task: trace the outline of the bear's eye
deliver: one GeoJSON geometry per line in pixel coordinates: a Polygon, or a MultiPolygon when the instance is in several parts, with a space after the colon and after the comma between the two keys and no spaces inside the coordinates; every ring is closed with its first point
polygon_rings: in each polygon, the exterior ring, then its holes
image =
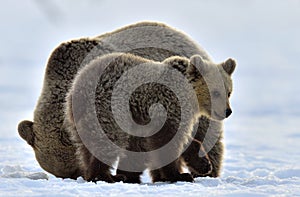
{"type": "Polygon", "coordinates": [[[231,92],[229,92],[228,95],[229,98],[231,96],[231,92]]]}
{"type": "Polygon", "coordinates": [[[217,91],[213,91],[213,97],[219,97],[220,95],[221,94],[217,91]]]}

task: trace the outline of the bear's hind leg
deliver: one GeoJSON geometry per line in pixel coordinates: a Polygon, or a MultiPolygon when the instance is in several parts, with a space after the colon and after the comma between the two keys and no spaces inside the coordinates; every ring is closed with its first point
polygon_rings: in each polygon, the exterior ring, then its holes
{"type": "Polygon", "coordinates": [[[95,182],[100,181],[104,181],[109,183],[113,183],[118,181],[122,181],[125,177],[117,176],[115,177],[111,175],[110,168],[111,165],[108,165],[104,163],[99,160],[89,152],[89,151],[82,143],[80,147],[79,146],[80,153],[81,169],[83,176],[83,178],[87,181],[91,181],[95,182]]]}
{"type": "Polygon", "coordinates": [[[141,182],[140,177],[143,172],[133,172],[125,171],[118,169],[117,171],[117,175],[115,176],[124,176],[125,178],[126,179],[122,181],[125,183],[136,183],[140,184],[141,182]]]}
{"type": "Polygon", "coordinates": [[[104,181],[109,183],[113,183],[115,182],[112,175],[111,176],[110,167],[109,165],[103,163],[93,156],[91,156],[89,164],[87,167],[87,169],[84,173],[84,177],[87,181],[91,181],[95,182],[100,181],[104,181]]]}
{"type": "Polygon", "coordinates": [[[152,180],[153,183],[158,182],[165,182],[166,180],[167,179],[163,178],[163,176],[160,170],[161,169],[156,169],[158,170],[151,170],[150,173],[152,180]]]}
{"type": "Polygon", "coordinates": [[[118,163],[117,175],[122,175],[126,177],[127,178],[123,181],[126,183],[141,183],[140,177],[143,172],[146,168],[145,162],[141,157],[139,160],[135,160],[132,158],[130,158],[127,156],[120,158],[119,165],[118,163]],[[126,169],[132,169],[132,171],[128,171],[122,170],[120,170],[125,168],[126,169]]]}

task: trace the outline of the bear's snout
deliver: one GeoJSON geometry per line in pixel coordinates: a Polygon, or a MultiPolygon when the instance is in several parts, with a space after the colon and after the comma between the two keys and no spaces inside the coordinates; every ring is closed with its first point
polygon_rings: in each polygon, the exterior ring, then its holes
{"type": "Polygon", "coordinates": [[[227,119],[232,113],[232,110],[229,108],[228,107],[225,111],[225,115],[227,119]]]}

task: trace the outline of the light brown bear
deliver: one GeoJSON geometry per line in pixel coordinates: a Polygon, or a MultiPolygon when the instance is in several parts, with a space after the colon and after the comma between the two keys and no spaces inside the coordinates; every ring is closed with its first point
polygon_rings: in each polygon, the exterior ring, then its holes
{"type": "MultiPolygon", "coordinates": [[[[188,66],[188,64],[182,64],[179,57],[171,57],[163,62],[168,62],[182,72],[186,72],[193,73],[192,78],[189,74],[188,77],[189,81],[193,86],[198,98],[198,102],[201,116],[197,120],[197,124],[195,124],[191,140],[184,149],[186,149],[175,163],[179,172],[182,172],[182,167],[184,163],[195,177],[202,176],[218,177],[220,173],[223,151],[222,137],[223,135],[222,120],[227,117],[232,113],[230,107],[229,98],[232,92],[232,83],[231,76],[235,69],[236,65],[235,61],[229,58],[227,61],[217,65],[203,59],[199,56],[193,56],[191,61],[201,73],[199,76],[199,74],[194,66],[188,66]]],[[[125,182],[132,183],[140,183],[140,176],[143,172],[128,172],[118,169],[117,173],[125,175],[127,179],[125,182]]],[[[174,181],[161,169],[150,171],[153,182],[162,181],[174,181]]],[[[137,161],[125,156],[125,157],[119,160],[119,165],[137,165],[137,161]]],[[[131,136],[129,144],[134,151],[139,150],[139,144],[144,144],[131,136]]],[[[162,139],[164,135],[160,136],[155,136],[155,139],[162,139]]],[[[132,114],[132,116],[140,117],[141,116],[132,114]]]]}
{"type": "MultiPolygon", "coordinates": [[[[202,177],[206,176],[215,177],[221,176],[220,175],[222,164],[224,148],[222,140],[223,136],[223,126],[222,121],[214,120],[209,118],[205,116],[198,117],[198,125],[194,129],[195,134],[191,142],[181,156],[179,162],[180,167],[187,166],[193,177],[202,177]],[[204,139],[206,139],[206,143],[203,143],[204,139]]],[[[183,172],[182,167],[179,172],[183,172]]]]}
{"type": "MultiPolygon", "coordinates": [[[[213,118],[224,119],[229,108],[227,100],[227,91],[231,91],[230,75],[234,65],[231,59],[219,65],[213,65],[209,62],[204,61],[199,55],[193,56],[189,59],[177,56],[171,57],[160,63],[129,54],[110,54],[98,58],[86,66],[80,71],[75,79],[70,92],[67,98],[66,123],[69,127],[69,132],[78,148],[78,154],[84,178],[91,181],[103,180],[109,182],[115,181],[110,172],[110,167],[120,158],[118,174],[127,176],[125,182],[134,182],[138,173],[142,173],[146,168],[150,168],[153,182],[162,181],[194,181],[188,173],[180,173],[177,159],[182,154],[184,146],[190,141],[195,120],[201,114],[217,114],[213,118]],[[149,137],[135,137],[126,133],[117,122],[116,113],[123,118],[130,113],[132,120],[140,125],[146,125],[154,119],[151,115],[151,106],[159,102],[167,111],[166,120],[158,132],[153,134],[149,137]],[[212,102],[202,102],[210,96],[209,88],[213,88],[216,95],[211,100],[216,100],[216,107],[212,108],[212,102]],[[123,149],[139,152],[138,156],[133,156],[126,153],[124,159],[123,149]],[[164,146],[164,150],[146,155],[142,153],[154,151],[164,146]],[[118,80],[125,76],[125,80],[121,82],[122,86],[118,89],[118,80]],[[179,78],[173,70],[179,72],[183,75],[184,79],[179,78]],[[121,111],[124,105],[129,105],[130,110],[121,111]],[[124,98],[123,91],[130,95],[130,99],[124,98]],[[114,90],[116,94],[117,100],[114,104],[114,90]],[[135,88],[135,84],[140,82],[143,84],[135,88]],[[195,102],[193,102],[193,94],[195,94],[195,102]],[[165,145],[173,141],[169,147],[165,145]],[[113,108],[117,111],[113,115],[113,108]],[[218,72],[221,78],[217,79],[218,72]],[[200,109],[196,108],[199,102],[200,109]],[[208,82],[210,87],[205,87],[208,82]],[[115,147],[117,144],[121,149],[115,147]],[[130,90],[134,90],[131,95],[130,90]],[[227,86],[225,91],[224,84],[227,86]]],[[[131,132],[147,133],[147,128],[137,127],[125,118],[126,123],[131,132]]],[[[159,121],[164,115],[155,112],[159,121]]],[[[148,129],[152,130],[158,123],[155,123],[148,129]]]]}
{"type": "Polygon", "coordinates": [[[34,114],[34,121],[23,121],[19,124],[18,129],[20,136],[28,142],[33,147],[38,161],[42,168],[58,177],[67,178],[76,178],[83,174],[75,157],[76,148],[70,140],[70,137],[66,131],[65,120],[65,113],[64,108],[66,95],[78,71],[96,57],[113,52],[125,52],[130,53],[153,60],[162,61],[168,57],[176,55],[190,57],[195,54],[199,54],[203,60],[212,61],[204,50],[184,34],[172,28],[160,23],[146,22],[142,22],[93,38],[87,38],[76,40],[61,44],[51,55],[48,62],[45,74],[43,90],[36,107],[34,114]]]}

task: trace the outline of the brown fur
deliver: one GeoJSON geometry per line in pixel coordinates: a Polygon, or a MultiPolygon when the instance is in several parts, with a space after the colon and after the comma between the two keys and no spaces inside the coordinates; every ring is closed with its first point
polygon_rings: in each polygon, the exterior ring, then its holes
{"type": "MultiPolygon", "coordinates": [[[[176,146],[167,151],[169,155],[173,155],[173,158],[178,158],[182,151],[183,145],[188,141],[191,134],[194,121],[195,114],[200,113],[192,108],[184,107],[182,109],[176,97],[181,95],[175,95],[165,86],[158,84],[146,84],[135,90],[129,102],[132,116],[136,122],[145,125],[149,122],[149,107],[156,103],[160,103],[168,110],[168,114],[166,122],[160,131],[148,138],[136,138],[128,135],[120,129],[114,120],[111,109],[111,95],[114,88],[115,84],[125,71],[130,69],[147,63],[164,76],[167,71],[167,67],[177,69],[177,60],[181,60],[182,66],[187,67],[192,66],[187,58],[177,57],[172,59],[175,63],[168,59],[163,63],[155,62],[128,54],[110,54],[97,59],[82,69],[76,78],[67,100],[67,104],[66,117],[71,118],[66,120],[66,125],[70,125],[68,130],[78,148],[78,154],[82,171],[86,180],[101,180],[111,182],[110,173],[108,166],[112,166],[118,156],[121,156],[120,161],[121,163],[125,161],[122,157],[122,152],[116,152],[116,150],[108,145],[104,145],[106,140],[100,136],[97,138],[97,126],[94,121],[90,121],[93,117],[92,111],[95,106],[86,106],[79,102],[77,107],[82,107],[82,112],[79,108],[79,116],[73,120],[72,107],[72,103],[75,103],[74,96],[77,95],[77,99],[93,103],[89,95],[94,95],[94,93],[90,93],[94,87],[88,81],[98,81],[95,101],[98,121],[110,140],[121,147],[133,149],[133,151],[138,151],[142,150],[149,151],[154,150],[163,146],[174,137],[179,126],[182,110],[187,111],[183,113],[193,114],[185,127],[186,131],[178,136],[176,142],[176,146]],[[86,144],[82,142],[78,128],[82,128],[87,132],[95,133],[91,139],[90,143],[93,143],[93,137],[96,143],[93,146],[97,153],[98,157],[91,154],[87,150],[86,144]],[[103,68],[104,63],[111,61],[99,81],[97,79],[98,75],[91,77],[91,73],[98,73],[97,69],[103,68]],[[107,159],[109,163],[104,164],[96,158],[103,159],[107,159]]],[[[178,169],[176,160],[158,170],[163,173],[165,181],[193,181],[193,178],[187,174],[181,174],[178,169]]],[[[141,162],[142,168],[150,167],[152,162],[160,162],[166,155],[154,155],[145,163],[141,162]]],[[[135,182],[128,177],[135,177],[129,173],[118,171],[118,174],[124,174],[127,178],[128,182],[135,182]]],[[[128,79],[136,79],[134,75],[128,79]]],[[[173,80],[170,75],[167,80],[173,80]]],[[[187,73],[192,76],[195,73],[187,73]]]]}
{"type": "Polygon", "coordinates": [[[202,115],[198,120],[198,128],[194,128],[196,132],[194,139],[189,147],[185,151],[181,156],[181,162],[184,162],[187,166],[190,172],[196,177],[203,176],[217,177],[220,175],[221,165],[222,167],[223,153],[224,149],[222,140],[223,136],[223,129],[222,122],[210,119],[202,115]],[[196,156],[200,153],[207,153],[204,157],[196,156]],[[204,138],[209,141],[205,144],[203,144],[204,138]],[[216,142],[213,141],[216,140],[216,142]]]}
{"type": "MultiPolygon", "coordinates": [[[[62,44],[54,50],[49,59],[46,69],[43,89],[35,110],[33,121],[23,121],[19,123],[18,130],[21,137],[25,140],[33,147],[37,160],[42,168],[58,177],[67,178],[76,178],[84,174],[78,164],[78,158],[85,157],[87,161],[93,163],[92,159],[88,157],[91,154],[86,150],[74,146],[74,142],[70,141],[70,137],[66,129],[64,105],[65,105],[65,98],[78,71],[96,57],[113,52],[126,52],[141,56],[151,60],[162,61],[171,56],[177,55],[186,57],[190,57],[195,54],[199,54],[204,61],[211,61],[206,52],[182,33],[161,23],[144,22],[139,23],[93,38],[86,38],[75,40],[62,44]],[[136,32],[134,31],[129,34],[122,33],[137,27],[150,27],[157,28],[157,35],[158,41],[148,40],[147,31],[152,31],[153,29],[142,31],[136,31],[137,35],[131,36],[136,32]],[[137,47],[137,42],[141,43],[141,38],[148,47],[137,47]],[[134,39],[132,40],[128,39],[127,35],[134,39]]],[[[90,176],[95,178],[95,174],[90,176]]],[[[119,178],[112,177],[114,180],[119,178]]],[[[228,68],[234,68],[229,66],[228,68]]]]}
{"type": "MultiPolygon", "coordinates": [[[[235,68],[235,62],[230,59],[227,61],[218,65],[214,65],[210,62],[204,60],[198,56],[191,57],[191,63],[202,66],[197,67],[205,77],[198,73],[194,66],[189,67],[183,63],[181,59],[177,57],[168,58],[165,62],[172,62],[173,67],[182,72],[186,72],[189,80],[193,85],[198,98],[199,105],[203,115],[198,120],[199,127],[194,129],[196,133],[190,144],[182,155],[179,160],[175,161],[163,171],[161,169],[152,171],[150,171],[153,182],[170,180],[169,176],[177,176],[175,175],[169,175],[175,172],[182,172],[182,166],[185,164],[195,176],[210,176],[214,177],[219,176],[223,152],[223,146],[221,141],[222,137],[222,122],[219,121],[226,117],[226,109],[230,109],[229,102],[229,96],[232,91],[232,83],[230,77],[235,68]],[[208,143],[201,144],[210,125],[210,131],[207,137],[208,143]],[[213,91],[220,91],[219,96],[211,95],[209,88],[213,89],[213,91]],[[218,110],[218,111],[223,111],[223,115],[217,116],[212,113],[218,110]],[[221,73],[221,80],[214,77],[217,73],[221,73]],[[204,153],[205,157],[198,157],[199,151],[204,153]],[[215,104],[214,108],[212,108],[212,100],[214,100],[215,104]],[[207,118],[206,116],[211,114],[211,118],[207,118]],[[219,119],[214,121],[212,118],[219,119]],[[189,73],[193,73],[193,75],[189,75],[189,73]],[[216,142],[216,145],[211,144],[216,142]],[[215,141],[211,140],[216,139],[215,141]]],[[[139,183],[140,181],[139,177],[143,172],[134,173],[118,170],[117,174],[123,174],[128,177],[127,183],[139,183]]],[[[129,158],[124,158],[119,162],[126,163],[132,163],[129,158]]],[[[156,139],[164,139],[164,136],[155,136],[156,139]]],[[[131,140],[130,144],[135,143],[139,140],[131,140]]],[[[138,114],[137,117],[141,117],[138,114]]]]}
{"type": "Polygon", "coordinates": [[[72,81],[78,70],[83,60],[87,54],[96,44],[94,41],[86,39],[62,44],[54,51],[49,59],[45,73],[43,89],[34,112],[34,121],[23,121],[19,123],[18,130],[21,137],[28,142],[34,150],[36,158],[42,168],[47,171],[58,177],[65,178],[76,178],[81,175],[77,160],[75,156],[76,148],[71,141],[69,136],[65,129],[64,122],[64,101],[72,81]]]}
{"type": "MultiPolygon", "coordinates": [[[[81,66],[83,66],[96,57],[113,52],[122,51],[130,51],[134,54],[161,61],[168,57],[178,53],[164,49],[150,47],[134,49],[136,48],[128,49],[118,48],[119,39],[110,42],[104,40],[106,38],[136,26],[141,27],[145,26],[163,28],[171,34],[177,35],[176,40],[179,39],[178,41],[174,42],[175,37],[168,37],[166,43],[175,43],[171,48],[186,42],[181,48],[183,55],[191,55],[197,53],[198,47],[188,40],[184,35],[161,23],[147,22],[143,22],[120,29],[116,31],[92,38],[84,38],[63,43],[56,48],[52,53],[48,61],[44,78],[44,85],[34,113],[34,121],[20,121],[18,128],[19,135],[32,146],[37,160],[43,169],[58,177],[67,178],[76,178],[82,174],[78,167],[75,153],[77,148],[70,142],[70,138],[65,130],[64,121],[64,108],[66,93],[70,90],[70,85],[81,66]],[[108,44],[113,44],[113,47],[108,44]]],[[[135,40],[131,41],[125,38],[129,42],[128,45],[134,45],[135,40]]]]}

